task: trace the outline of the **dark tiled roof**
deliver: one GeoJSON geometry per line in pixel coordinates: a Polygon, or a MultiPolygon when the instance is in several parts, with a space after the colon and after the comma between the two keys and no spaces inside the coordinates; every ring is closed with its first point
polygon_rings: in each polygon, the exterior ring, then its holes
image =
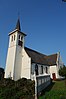
{"type": "Polygon", "coordinates": [[[45,56],[45,57],[48,62],[48,65],[53,66],[51,65],[56,65],[57,58],[57,54],[51,54],[53,55],[45,56]]]}
{"type": "Polygon", "coordinates": [[[31,57],[32,62],[40,64],[49,65],[55,65],[56,63],[57,58],[57,54],[50,55],[48,56],[38,52],[34,50],[30,49],[26,47],[25,46],[25,50],[29,56],[30,57],[31,57]]]}
{"type": "Polygon", "coordinates": [[[35,63],[47,65],[48,63],[46,59],[44,57],[46,56],[38,52],[31,49],[25,47],[25,50],[30,57],[31,57],[33,63],[34,62],[35,63]]]}

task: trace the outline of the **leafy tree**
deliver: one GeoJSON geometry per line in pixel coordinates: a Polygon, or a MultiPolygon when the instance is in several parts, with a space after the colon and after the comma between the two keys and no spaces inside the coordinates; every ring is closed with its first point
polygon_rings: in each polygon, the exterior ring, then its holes
{"type": "Polygon", "coordinates": [[[65,66],[59,69],[59,75],[63,77],[65,77],[65,86],[66,84],[66,66],[65,66]]]}
{"type": "Polygon", "coordinates": [[[62,67],[59,69],[59,75],[65,77],[66,80],[66,66],[62,67]]]}
{"type": "Polygon", "coordinates": [[[0,80],[4,78],[4,69],[0,67],[0,80]]]}

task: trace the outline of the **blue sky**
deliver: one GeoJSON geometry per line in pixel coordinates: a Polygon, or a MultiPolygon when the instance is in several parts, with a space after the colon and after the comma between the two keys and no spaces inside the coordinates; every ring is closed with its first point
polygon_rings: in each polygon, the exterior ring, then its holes
{"type": "Polygon", "coordinates": [[[6,63],[6,59],[8,46],[8,33],[12,31],[15,28],[18,17],[18,13],[20,13],[19,16],[20,16],[21,30],[27,34],[26,38],[25,39],[25,46],[26,46],[33,49],[38,51],[47,55],[59,52],[60,51],[62,58],[63,61],[66,66],[66,2],[62,2],[62,0],[0,0],[0,65],[1,67],[5,67],[6,63]]]}

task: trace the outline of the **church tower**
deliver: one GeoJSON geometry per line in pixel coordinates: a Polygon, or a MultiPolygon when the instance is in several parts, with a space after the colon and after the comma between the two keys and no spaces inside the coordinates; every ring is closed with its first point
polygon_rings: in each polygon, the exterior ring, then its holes
{"type": "Polygon", "coordinates": [[[6,65],[5,72],[5,78],[12,78],[13,80],[17,80],[21,78],[21,74],[22,60],[22,51],[24,48],[24,39],[26,35],[25,33],[21,32],[20,22],[19,18],[17,21],[16,28],[15,27],[14,31],[10,32],[9,35],[9,45],[7,55],[6,65]]]}

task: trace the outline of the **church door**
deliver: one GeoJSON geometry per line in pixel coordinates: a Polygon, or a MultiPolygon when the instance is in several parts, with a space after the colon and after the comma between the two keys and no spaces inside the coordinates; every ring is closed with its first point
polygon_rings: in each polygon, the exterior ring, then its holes
{"type": "Polygon", "coordinates": [[[56,74],[54,73],[52,73],[52,76],[53,80],[56,80],[56,74]]]}

